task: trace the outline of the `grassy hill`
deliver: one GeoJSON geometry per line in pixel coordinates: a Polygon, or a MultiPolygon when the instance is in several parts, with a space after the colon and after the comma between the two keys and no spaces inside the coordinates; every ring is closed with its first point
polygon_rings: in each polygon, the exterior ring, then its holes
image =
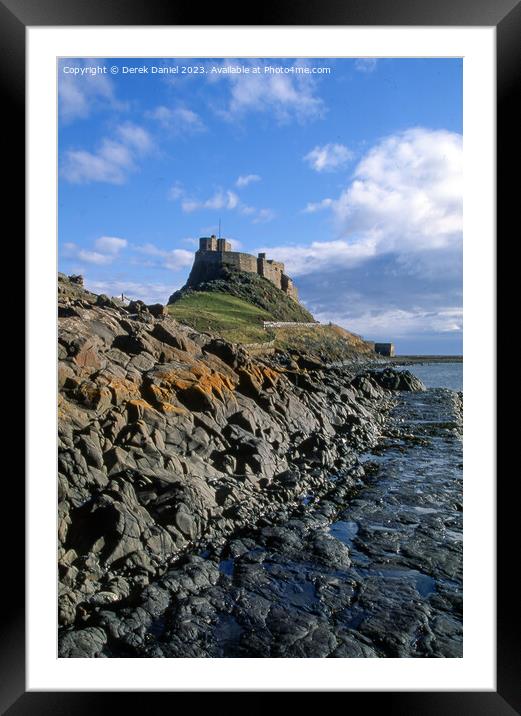
{"type": "Polygon", "coordinates": [[[192,288],[185,287],[171,296],[168,303],[175,305],[181,300],[193,293],[207,292],[233,296],[255,306],[270,315],[263,320],[301,322],[313,322],[314,318],[304,307],[292,299],[266,279],[258,275],[222,267],[218,278],[200,284],[192,288]]]}
{"type": "Polygon", "coordinates": [[[175,319],[200,331],[218,335],[234,343],[257,344],[268,343],[278,349],[286,351],[295,350],[315,355],[326,361],[341,361],[357,355],[373,355],[372,349],[360,337],[332,324],[326,325],[317,325],[309,311],[286,295],[263,277],[231,269],[223,268],[218,278],[190,288],[186,287],[170,296],[167,310],[175,319]],[[302,326],[263,329],[263,321],[310,323],[310,327],[302,326]]]}
{"type": "Polygon", "coordinates": [[[350,332],[343,328],[334,324],[321,324],[321,325],[308,328],[304,326],[274,328],[275,336],[274,347],[285,351],[295,351],[315,355],[327,362],[342,361],[357,356],[375,357],[372,346],[368,344],[359,336],[350,332]]]}
{"type": "Polygon", "coordinates": [[[265,331],[262,326],[263,321],[274,320],[268,312],[238,297],[215,291],[195,291],[191,290],[181,295],[175,303],[168,305],[168,312],[177,320],[202,332],[215,333],[232,342],[239,343],[261,343],[272,340],[274,336],[273,331],[265,331]]]}

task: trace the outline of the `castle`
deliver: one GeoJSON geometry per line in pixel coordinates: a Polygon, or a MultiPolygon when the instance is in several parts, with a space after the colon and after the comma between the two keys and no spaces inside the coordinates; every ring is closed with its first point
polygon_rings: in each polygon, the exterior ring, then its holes
{"type": "Polygon", "coordinates": [[[231,243],[223,238],[217,238],[214,234],[210,238],[204,237],[199,239],[199,248],[196,252],[193,266],[186,286],[195,286],[200,283],[217,277],[220,268],[229,267],[245,272],[258,274],[268,280],[294,300],[298,302],[298,292],[291,278],[285,274],[285,268],[283,263],[267,259],[265,253],[259,253],[258,257],[245,253],[231,250],[231,243]]]}

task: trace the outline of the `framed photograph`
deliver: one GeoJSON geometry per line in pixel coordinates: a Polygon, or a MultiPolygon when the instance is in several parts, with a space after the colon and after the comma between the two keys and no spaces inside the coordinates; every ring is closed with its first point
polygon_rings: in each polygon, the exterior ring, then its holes
{"type": "Polygon", "coordinates": [[[26,502],[26,576],[19,557],[24,539],[14,541],[12,608],[5,618],[2,651],[2,707],[8,714],[91,711],[109,692],[342,691],[386,702],[392,713],[521,713],[508,591],[498,591],[512,534],[507,497],[495,482],[495,302],[496,224],[512,207],[510,187],[496,191],[496,166],[505,174],[512,161],[512,108],[519,77],[519,3],[398,4],[391,9],[379,3],[266,8],[248,20],[213,7],[201,25],[193,12],[156,5],[39,4],[2,0],[3,90],[12,146],[18,148],[8,191],[25,207],[27,243],[28,371],[27,488],[13,484],[15,499],[26,502]],[[19,153],[26,146],[25,188],[19,153]]]}

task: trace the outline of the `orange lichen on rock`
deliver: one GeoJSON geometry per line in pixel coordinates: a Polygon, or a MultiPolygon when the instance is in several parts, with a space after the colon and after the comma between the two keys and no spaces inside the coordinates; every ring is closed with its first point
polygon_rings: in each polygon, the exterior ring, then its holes
{"type": "Polygon", "coordinates": [[[114,404],[119,405],[123,402],[135,399],[139,399],[141,396],[139,385],[130,380],[122,378],[114,378],[106,385],[111,392],[114,404]]]}
{"type": "Polygon", "coordinates": [[[264,383],[266,386],[266,383],[274,387],[280,379],[281,375],[279,372],[267,366],[263,366],[259,369],[264,377],[264,383]]]}
{"type": "Polygon", "coordinates": [[[174,405],[165,401],[165,402],[160,403],[159,407],[161,411],[166,414],[170,414],[185,415],[189,413],[188,409],[174,405]]]}
{"type": "Polygon", "coordinates": [[[266,366],[261,366],[250,363],[245,367],[238,370],[241,388],[248,393],[260,394],[261,390],[270,387],[274,387],[280,378],[280,373],[266,366]]]}
{"type": "Polygon", "coordinates": [[[127,402],[126,406],[128,414],[130,420],[133,421],[141,419],[146,411],[157,412],[150,403],[143,399],[134,399],[127,402]]]}
{"type": "Polygon", "coordinates": [[[150,384],[152,385],[147,386],[146,390],[150,397],[154,402],[161,403],[167,401],[171,398],[172,394],[172,390],[154,384],[150,384]]]}
{"type": "Polygon", "coordinates": [[[159,383],[149,387],[157,400],[167,400],[174,391],[181,399],[186,398],[187,393],[193,394],[194,390],[210,397],[224,401],[227,392],[236,389],[237,377],[230,371],[229,375],[212,369],[197,360],[194,363],[176,370],[169,369],[156,371],[153,378],[159,383]]]}

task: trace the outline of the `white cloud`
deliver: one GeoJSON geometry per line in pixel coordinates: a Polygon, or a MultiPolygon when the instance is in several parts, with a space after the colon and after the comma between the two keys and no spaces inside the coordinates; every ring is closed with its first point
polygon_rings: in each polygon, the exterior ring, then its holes
{"type": "Polygon", "coordinates": [[[252,223],[256,224],[261,223],[266,223],[272,221],[276,217],[276,213],[272,209],[266,208],[262,208],[260,209],[241,203],[239,207],[241,213],[247,216],[251,217],[252,223]]]}
{"type": "Polygon", "coordinates": [[[351,331],[367,338],[379,340],[396,340],[404,337],[435,333],[460,333],[462,329],[463,317],[462,309],[458,307],[430,311],[418,309],[406,309],[394,308],[390,310],[369,310],[357,316],[346,317],[345,315],[331,313],[323,314],[318,313],[314,316],[321,322],[331,321],[347,328],[351,331]]]}
{"type": "Polygon", "coordinates": [[[353,260],[389,252],[404,256],[425,251],[460,251],[462,239],[462,135],[442,130],[413,128],[382,140],[364,156],[355,169],[352,179],[337,199],[327,198],[307,205],[304,211],[310,213],[325,209],[330,210],[338,240],[331,242],[315,242],[310,246],[292,247],[288,246],[271,250],[286,257],[294,272],[307,273],[312,265],[336,267],[344,262],[351,266],[353,260]],[[319,263],[310,265],[311,259],[319,263]]]}
{"type": "Polygon", "coordinates": [[[273,220],[276,216],[275,212],[270,209],[260,209],[255,211],[254,217],[252,222],[256,224],[259,223],[267,223],[273,220]]]}
{"type": "Polygon", "coordinates": [[[65,242],[61,247],[64,258],[80,260],[86,263],[97,265],[106,265],[112,263],[119,254],[128,244],[127,240],[115,237],[103,236],[94,241],[95,251],[83,248],[72,242],[65,242]]]}
{"type": "Polygon", "coordinates": [[[185,195],[185,191],[182,185],[182,183],[178,181],[169,189],[168,194],[168,198],[173,201],[179,200],[185,195]]]}
{"type": "Polygon", "coordinates": [[[146,130],[139,126],[128,122],[126,122],[118,127],[116,131],[117,135],[124,145],[130,149],[134,149],[141,153],[146,153],[150,151],[152,147],[152,141],[150,136],[146,130]]]}
{"type": "Polygon", "coordinates": [[[330,212],[333,239],[301,244],[262,248],[272,257],[285,263],[287,272],[296,278],[302,294],[307,296],[310,309],[319,320],[332,321],[371,339],[394,340],[401,337],[423,337],[424,345],[432,345],[433,336],[445,337],[452,350],[458,350],[462,327],[461,292],[462,214],[462,136],[453,132],[415,128],[383,139],[365,154],[356,167],[349,181],[336,199],[330,197],[308,204],[304,211],[310,213],[322,210],[330,212]]]}
{"type": "Polygon", "coordinates": [[[141,246],[137,246],[136,250],[140,253],[151,256],[160,258],[162,267],[172,270],[177,270],[192,265],[194,257],[194,252],[183,249],[177,249],[167,250],[161,249],[150,243],[141,246]]]}
{"type": "Polygon", "coordinates": [[[322,210],[326,209],[331,208],[334,202],[332,198],[326,198],[318,202],[312,202],[308,203],[303,211],[306,213],[315,213],[322,210]]]}
{"type": "Polygon", "coordinates": [[[318,273],[329,268],[335,268],[340,265],[351,267],[375,255],[377,246],[376,241],[368,241],[361,243],[350,243],[344,240],[332,240],[334,241],[313,242],[306,246],[291,245],[275,247],[260,247],[257,251],[269,253],[272,258],[284,262],[289,273],[294,276],[301,276],[313,273],[318,273]]]}
{"type": "Polygon", "coordinates": [[[103,182],[117,184],[123,184],[126,180],[129,173],[137,169],[137,159],[149,152],[152,147],[152,141],[145,129],[127,122],[119,126],[116,130],[116,138],[104,138],[95,152],[91,152],[84,150],[66,150],[61,170],[61,174],[68,182],[80,184],[94,182],[103,182]]]}
{"type": "MultiPolygon", "coordinates": [[[[214,82],[218,80],[228,81],[231,90],[225,108],[217,112],[226,119],[233,119],[249,112],[272,112],[280,123],[285,123],[293,119],[301,122],[322,117],[325,113],[325,106],[321,98],[316,95],[316,79],[310,74],[265,74],[263,68],[260,74],[242,74],[226,73],[211,75],[209,79],[214,82]]],[[[222,68],[232,67],[236,64],[233,60],[224,60],[222,68]]],[[[309,64],[306,60],[295,60],[293,67],[309,64]]],[[[258,60],[251,60],[250,65],[263,67],[258,60]]],[[[247,64],[243,59],[240,64],[247,64]]],[[[263,62],[265,65],[274,63],[263,62]]]]}
{"type": "Polygon", "coordinates": [[[106,107],[118,110],[124,110],[127,106],[116,100],[112,81],[108,75],[96,72],[99,60],[88,60],[82,61],[61,60],[59,67],[59,80],[58,84],[60,121],[70,124],[73,120],[87,118],[94,110],[106,107]],[[82,69],[82,74],[65,73],[63,67],[82,69]]]}
{"type": "Polygon", "coordinates": [[[205,131],[206,127],[198,114],[188,108],[182,107],[172,108],[164,106],[159,106],[146,114],[149,118],[157,120],[162,127],[171,132],[178,133],[196,133],[205,131]]]}
{"type": "Polygon", "coordinates": [[[239,203],[239,198],[235,192],[228,190],[217,190],[212,196],[205,200],[198,200],[186,198],[181,201],[182,210],[187,213],[202,209],[210,209],[219,210],[221,209],[232,210],[238,207],[239,203]]]}
{"type": "Polygon", "coordinates": [[[377,65],[377,58],[360,58],[355,61],[355,69],[360,72],[371,73],[376,69],[377,65]]]}
{"type": "Polygon", "coordinates": [[[446,131],[414,128],[383,139],[365,154],[337,198],[330,197],[308,204],[304,211],[311,213],[324,210],[330,213],[333,239],[267,248],[273,258],[283,261],[289,274],[295,277],[310,309],[319,320],[332,321],[371,339],[392,340],[407,338],[406,345],[452,352],[460,351],[462,327],[461,293],[462,269],[462,135],[446,131]]]}
{"type": "Polygon", "coordinates": [[[76,252],[77,247],[75,243],[71,242],[64,242],[61,247],[63,252],[65,256],[70,257],[68,256],[73,256],[76,252]]]}
{"type": "Polygon", "coordinates": [[[118,254],[120,251],[126,247],[128,243],[126,239],[116,237],[106,236],[102,236],[95,241],[95,247],[100,251],[107,254],[114,255],[118,254]]]}
{"type": "Polygon", "coordinates": [[[61,173],[66,180],[72,183],[88,183],[97,181],[118,184],[124,183],[127,174],[133,167],[133,162],[131,154],[125,147],[109,140],[103,140],[98,150],[94,153],[83,150],[70,150],[66,151],[61,173]]]}
{"type": "Polygon", "coordinates": [[[85,262],[90,263],[97,265],[105,265],[111,263],[114,257],[110,255],[103,254],[99,252],[79,249],[77,253],[77,258],[85,262]]]}
{"type": "Polygon", "coordinates": [[[257,182],[261,180],[261,176],[254,174],[247,175],[243,175],[239,176],[236,182],[236,186],[239,188],[245,187],[252,183],[257,182]]]}
{"type": "Polygon", "coordinates": [[[380,251],[419,251],[423,249],[443,248],[461,242],[462,222],[462,167],[463,159],[461,135],[443,130],[433,131],[420,128],[414,128],[385,139],[366,154],[355,170],[354,179],[332,206],[337,224],[344,235],[358,236],[362,242],[367,234],[378,234],[380,251]]]}
{"type": "Polygon", "coordinates": [[[206,199],[202,199],[194,198],[187,194],[181,183],[177,182],[170,189],[168,193],[168,199],[175,201],[180,201],[182,211],[186,213],[190,213],[201,210],[216,210],[237,211],[247,216],[251,216],[252,223],[265,223],[271,221],[275,216],[275,212],[268,208],[262,208],[260,209],[244,204],[234,190],[218,188],[211,196],[206,199]]]}
{"type": "Polygon", "coordinates": [[[326,172],[338,170],[352,159],[353,154],[346,146],[341,144],[330,143],[322,146],[317,146],[306,155],[304,159],[316,172],[326,172]]]}
{"type": "Polygon", "coordinates": [[[188,267],[192,265],[194,257],[193,252],[188,251],[181,249],[174,249],[167,254],[164,264],[166,268],[173,270],[177,270],[184,267],[188,267]]]}
{"type": "Polygon", "coordinates": [[[178,285],[154,284],[123,280],[107,281],[92,280],[85,276],[85,285],[87,289],[95,293],[102,293],[111,296],[121,297],[123,293],[127,298],[135,300],[141,300],[148,304],[159,303],[165,304],[171,294],[182,286],[178,285]]]}

